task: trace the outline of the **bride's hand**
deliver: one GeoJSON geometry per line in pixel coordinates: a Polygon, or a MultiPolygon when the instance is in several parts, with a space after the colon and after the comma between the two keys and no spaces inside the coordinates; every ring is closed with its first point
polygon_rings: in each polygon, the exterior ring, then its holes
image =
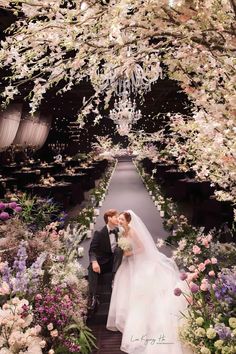
{"type": "Polygon", "coordinates": [[[130,251],[124,251],[124,256],[131,256],[134,254],[130,251]]]}

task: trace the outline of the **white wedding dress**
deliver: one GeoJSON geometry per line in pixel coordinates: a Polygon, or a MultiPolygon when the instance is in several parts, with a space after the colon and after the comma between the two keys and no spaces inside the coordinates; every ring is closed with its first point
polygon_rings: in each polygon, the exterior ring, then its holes
{"type": "Polygon", "coordinates": [[[149,232],[144,224],[134,212],[130,211],[132,219],[130,224],[132,231],[132,237],[129,237],[132,247],[132,251],[134,255],[128,257],[124,256],[121,264],[115,276],[107,323],[106,327],[110,330],[122,332],[122,337],[121,350],[127,353],[134,354],[181,354],[192,353],[189,349],[183,347],[178,337],[178,327],[182,316],[179,311],[185,311],[187,306],[187,302],[183,296],[177,297],[174,294],[174,288],[178,286],[183,288],[183,282],[179,278],[179,271],[174,261],[170,259],[157,250],[156,246],[149,232]]]}

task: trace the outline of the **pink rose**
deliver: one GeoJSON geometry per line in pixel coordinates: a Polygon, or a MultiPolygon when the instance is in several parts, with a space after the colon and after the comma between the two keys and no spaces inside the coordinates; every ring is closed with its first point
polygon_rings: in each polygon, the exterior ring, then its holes
{"type": "Polygon", "coordinates": [[[211,264],[211,260],[210,259],[206,259],[204,262],[205,265],[211,264]]]}
{"type": "Polygon", "coordinates": [[[204,263],[200,263],[198,266],[199,271],[204,271],[205,269],[205,264],[204,263]]]}
{"type": "Polygon", "coordinates": [[[212,257],[214,258],[211,258],[211,263],[213,264],[217,264],[217,262],[218,262],[216,258],[212,257]]]}
{"type": "Polygon", "coordinates": [[[207,248],[209,248],[209,244],[207,239],[205,237],[202,241],[202,245],[203,245],[207,248]]]}
{"type": "Polygon", "coordinates": [[[209,286],[208,285],[207,283],[202,283],[200,287],[201,290],[203,291],[207,291],[209,286]]]}
{"type": "Polygon", "coordinates": [[[210,271],[208,272],[210,273],[208,273],[210,277],[214,277],[215,276],[215,272],[212,270],[210,271]]]}
{"type": "Polygon", "coordinates": [[[212,239],[212,235],[210,234],[209,233],[206,237],[208,242],[210,242],[212,239]]]}
{"type": "Polygon", "coordinates": [[[58,330],[56,329],[50,332],[50,333],[52,337],[58,337],[58,330]]]}
{"type": "Polygon", "coordinates": [[[201,253],[201,249],[196,245],[194,245],[192,249],[193,253],[196,254],[200,254],[201,253]]]}
{"type": "Polygon", "coordinates": [[[37,294],[35,297],[36,300],[41,300],[42,299],[42,295],[41,294],[37,294]]]}

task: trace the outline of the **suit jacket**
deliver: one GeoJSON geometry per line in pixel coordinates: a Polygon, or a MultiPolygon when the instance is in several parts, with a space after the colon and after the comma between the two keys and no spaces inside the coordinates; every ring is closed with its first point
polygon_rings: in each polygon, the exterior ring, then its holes
{"type": "Polygon", "coordinates": [[[121,263],[123,255],[123,251],[117,246],[116,247],[113,255],[111,248],[109,233],[106,225],[99,231],[95,231],[94,234],[93,238],[90,245],[89,252],[89,258],[90,262],[96,261],[100,264],[104,264],[108,262],[113,259],[113,272],[117,272],[116,271],[121,263]]]}

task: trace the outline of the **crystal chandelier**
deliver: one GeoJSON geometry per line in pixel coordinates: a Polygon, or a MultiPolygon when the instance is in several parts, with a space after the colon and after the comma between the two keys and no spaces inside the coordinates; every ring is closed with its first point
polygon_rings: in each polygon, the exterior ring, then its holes
{"type": "Polygon", "coordinates": [[[116,125],[117,130],[118,132],[121,136],[128,135],[131,129],[133,124],[139,120],[142,116],[141,112],[140,110],[136,110],[136,101],[132,102],[130,98],[129,99],[126,94],[124,96],[117,101],[117,99],[114,104],[114,108],[110,111],[109,118],[113,120],[116,125]]]}

